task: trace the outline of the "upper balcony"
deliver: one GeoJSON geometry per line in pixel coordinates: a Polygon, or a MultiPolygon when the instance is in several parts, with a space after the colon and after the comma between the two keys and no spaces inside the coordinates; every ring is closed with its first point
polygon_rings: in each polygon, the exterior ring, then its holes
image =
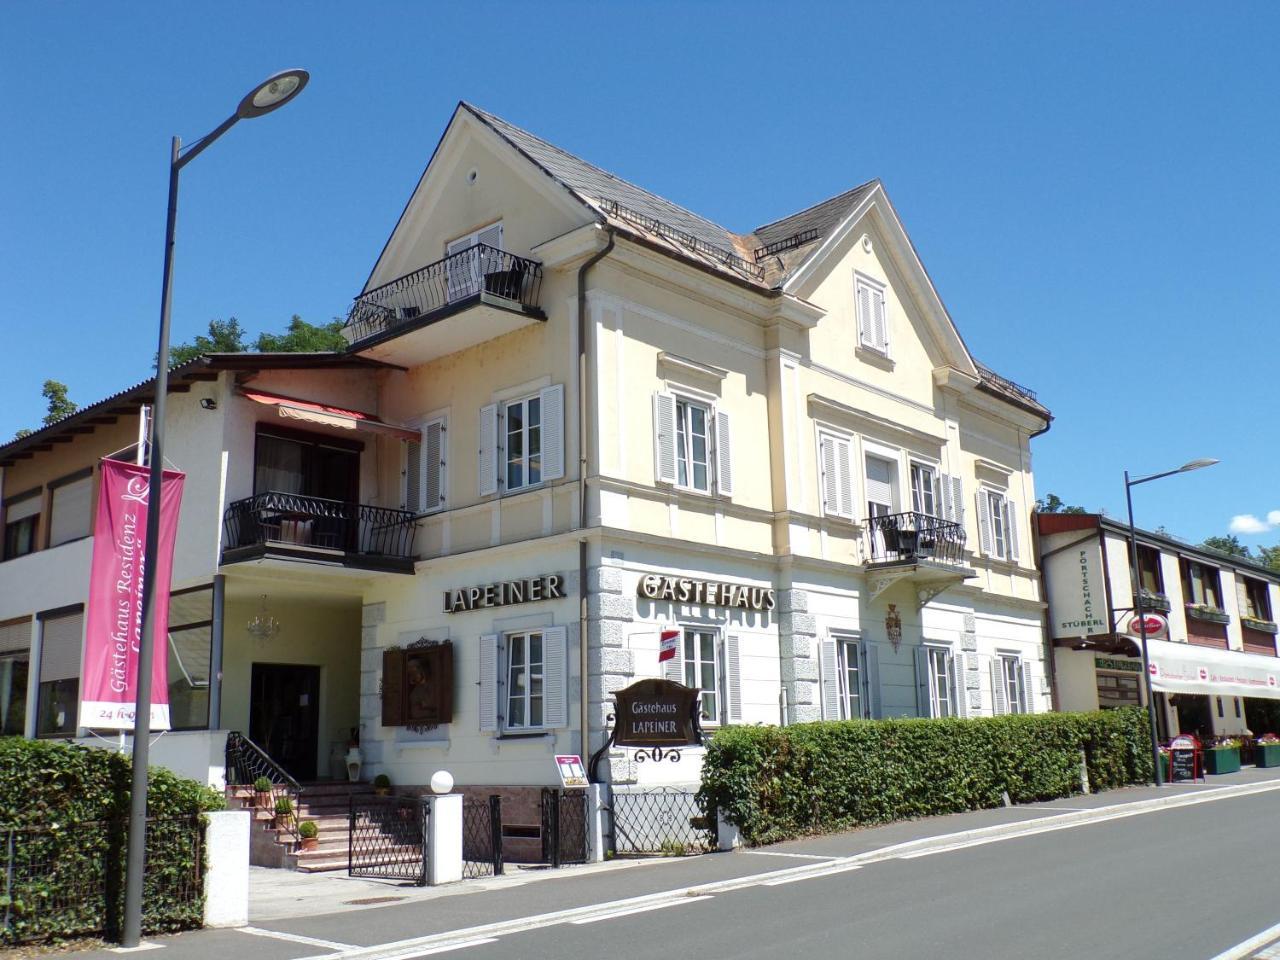
{"type": "Polygon", "coordinates": [[[362,294],[352,305],[344,332],[353,352],[405,366],[415,366],[547,319],[540,303],[542,264],[481,243],[476,244],[362,294]]]}
{"type": "Polygon", "coordinates": [[[961,524],[913,511],[872,517],[867,520],[867,564],[869,585],[873,599],[890,586],[902,580],[910,580],[919,593],[921,604],[950,586],[976,576],[976,572],[965,565],[965,532],[961,524]]]}
{"type": "Polygon", "coordinates": [[[270,559],[298,561],[340,567],[413,573],[416,515],[410,511],[272,491],[230,503],[224,514],[223,564],[270,559]]]}

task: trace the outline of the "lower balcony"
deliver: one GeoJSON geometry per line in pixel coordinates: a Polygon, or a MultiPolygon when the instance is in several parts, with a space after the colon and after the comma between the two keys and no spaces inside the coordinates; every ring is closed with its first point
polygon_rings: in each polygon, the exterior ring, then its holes
{"type": "Polygon", "coordinates": [[[227,564],[266,559],[293,560],[362,569],[413,573],[416,515],[409,511],[279,492],[266,492],[229,504],[224,515],[224,545],[222,563],[227,564]]]}
{"type": "Polygon", "coordinates": [[[917,512],[906,512],[869,518],[867,522],[867,561],[868,581],[872,599],[897,582],[908,581],[916,588],[921,606],[950,586],[976,576],[976,572],[965,565],[965,533],[962,525],[917,512]]]}

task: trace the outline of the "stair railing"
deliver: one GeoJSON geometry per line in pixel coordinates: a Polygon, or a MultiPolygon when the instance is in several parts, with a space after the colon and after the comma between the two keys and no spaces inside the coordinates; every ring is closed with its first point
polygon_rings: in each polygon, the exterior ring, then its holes
{"type": "Polygon", "coordinates": [[[265,778],[272,784],[268,800],[258,801],[262,795],[255,791],[253,802],[256,807],[267,802],[266,809],[272,814],[278,829],[284,829],[295,843],[300,840],[298,829],[302,786],[259,746],[238,731],[228,733],[225,750],[225,778],[228,787],[245,786],[252,787],[257,779],[265,778]],[[291,812],[283,817],[275,812],[280,798],[288,798],[291,812]]]}

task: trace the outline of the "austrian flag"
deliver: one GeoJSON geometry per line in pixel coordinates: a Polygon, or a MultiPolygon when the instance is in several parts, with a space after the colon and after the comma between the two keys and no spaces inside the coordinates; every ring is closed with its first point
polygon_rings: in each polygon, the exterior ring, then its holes
{"type": "Polygon", "coordinates": [[[660,642],[658,659],[661,663],[674,659],[677,653],[680,630],[673,628],[662,630],[660,634],[660,642]]]}

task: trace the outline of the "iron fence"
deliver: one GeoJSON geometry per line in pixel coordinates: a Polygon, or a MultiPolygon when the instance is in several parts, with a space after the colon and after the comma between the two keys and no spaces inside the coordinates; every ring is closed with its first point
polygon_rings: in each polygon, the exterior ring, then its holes
{"type": "Polygon", "coordinates": [[[349,810],[348,876],[398,880],[426,886],[428,879],[428,827],[429,803],[420,797],[363,797],[351,796],[349,810]]]}
{"type": "Polygon", "coordinates": [[[318,547],[362,555],[413,559],[415,515],[412,511],[271,491],[230,503],[224,514],[225,549],[230,550],[273,542],[306,547],[318,547]]]}
{"type": "Polygon", "coordinates": [[[587,862],[588,849],[587,814],[587,798],[585,790],[567,790],[544,788],[541,795],[541,817],[542,861],[556,868],[566,864],[579,864],[587,862]]]}
{"type": "Polygon", "coordinates": [[[501,797],[494,794],[485,800],[466,798],[463,805],[463,878],[469,879],[504,874],[502,839],[501,797]]]}
{"type": "MultiPolygon", "coordinates": [[[[76,936],[119,937],[122,918],[127,823],[122,820],[0,827],[0,944],[29,943],[76,936]]],[[[200,816],[148,819],[146,831],[143,929],[148,932],[197,928],[203,922],[204,826],[200,816]]]]}
{"type": "Polygon", "coordinates": [[[872,562],[914,562],[926,560],[957,564],[963,563],[965,534],[961,524],[936,518],[927,514],[912,511],[868,518],[869,555],[872,562]]]}
{"type": "Polygon", "coordinates": [[[225,744],[225,776],[228,787],[253,787],[258,779],[270,781],[270,790],[265,794],[255,790],[253,804],[274,815],[277,828],[286,831],[294,841],[299,840],[298,827],[298,816],[302,792],[301,785],[258,745],[238,731],[230,731],[225,744]],[[278,805],[282,799],[288,801],[288,813],[278,813],[278,805]]]}
{"type": "Polygon", "coordinates": [[[718,848],[718,831],[716,818],[703,813],[697,801],[695,793],[677,788],[666,787],[637,791],[613,791],[608,809],[610,826],[610,849],[618,857],[657,855],[680,856],[711,852],[718,848]]]}
{"type": "Polygon", "coordinates": [[[435,315],[481,299],[494,299],[512,304],[527,313],[541,314],[539,303],[542,267],[537,261],[520,257],[485,244],[479,243],[366,292],[355,300],[346,320],[352,344],[357,347],[363,341],[389,333],[400,327],[422,323],[435,315]]]}

